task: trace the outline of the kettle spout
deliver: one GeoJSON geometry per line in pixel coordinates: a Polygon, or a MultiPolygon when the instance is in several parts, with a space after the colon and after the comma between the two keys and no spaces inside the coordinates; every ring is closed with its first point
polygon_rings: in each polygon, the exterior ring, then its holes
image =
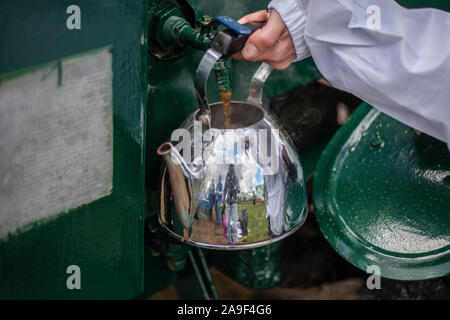
{"type": "Polygon", "coordinates": [[[184,230],[183,234],[184,234],[183,240],[187,241],[189,237],[189,231],[191,227],[197,206],[201,185],[201,179],[199,179],[200,172],[193,170],[190,166],[183,158],[179,152],[169,141],[161,145],[157,150],[157,154],[163,158],[166,164],[174,200],[177,211],[184,230]]]}

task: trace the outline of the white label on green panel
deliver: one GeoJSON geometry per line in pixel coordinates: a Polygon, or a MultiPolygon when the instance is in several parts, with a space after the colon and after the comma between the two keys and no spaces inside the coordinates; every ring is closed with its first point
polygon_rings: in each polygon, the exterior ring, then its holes
{"type": "Polygon", "coordinates": [[[50,66],[4,81],[0,83],[0,238],[30,223],[71,209],[109,194],[112,189],[113,152],[112,147],[112,55],[107,49],[99,52],[75,58],[63,60],[50,66]]]}

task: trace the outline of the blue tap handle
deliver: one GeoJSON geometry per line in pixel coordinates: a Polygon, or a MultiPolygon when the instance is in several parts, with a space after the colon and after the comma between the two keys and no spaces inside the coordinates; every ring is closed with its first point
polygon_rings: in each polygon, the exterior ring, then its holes
{"type": "Polygon", "coordinates": [[[218,16],[220,17],[215,17],[213,21],[214,21],[223,25],[237,35],[247,35],[247,36],[251,35],[252,31],[251,29],[246,26],[239,23],[233,19],[227,16],[218,16]]]}
{"type": "Polygon", "coordinates": [[[223,31],[218,32],[217,34],[211,42],[211,48],[218,52],[222,54],[223,57],[228,57],[235,53],[240,51],[244,47],[247,40],[254,31],[264,26],[266,23],[252,23],[244,25],[239,23],[231,18],[226,16],[221,16],[214,18],[213,22],[223,24],[227,29],[223,31]]]}

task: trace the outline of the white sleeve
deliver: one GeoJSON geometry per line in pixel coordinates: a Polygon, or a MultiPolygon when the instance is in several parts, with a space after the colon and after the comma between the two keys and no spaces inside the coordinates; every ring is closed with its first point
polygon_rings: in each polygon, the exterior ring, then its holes
{"type": "MultiPolygon", "coordinates": [[[[297,19],[292,17],[292,10],[287,13],[281,9],[280,14],[290,30],[288,23],[295,25],[304,16],[303,39],[320,72],[335,87],[354,94],[390,116],[410,126],[447,143],[450,151],[450,13],[435,9],[405,9],[392,0],[273,0],[271,6],[277,10],[285,3],[289,6],[293,1],[297,3],[297,19]]],[[[294,39],[302,38],[300,34],[290,35],[294,39]]]]}
{"type": "Polygon", "coordinates": [[[280,15],[289,31],[289,33],[293,41],[295,47],[296,53],[296,59],[293,61],[299,61],[310,56],[311,55],[307,46],[304,35],[305,31],[306,19],[305,10],[303,1],[291,0],[273,0],[268,4],[268,9],[275,9],[280,15]]]}

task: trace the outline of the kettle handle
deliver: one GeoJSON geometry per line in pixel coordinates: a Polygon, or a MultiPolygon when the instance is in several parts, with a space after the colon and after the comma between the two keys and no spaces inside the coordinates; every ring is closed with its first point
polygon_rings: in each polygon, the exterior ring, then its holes
{"type": "Polygon", "coordinates": [[[273,70],[273,67],[266,63],[262,63],[258,69],[253,76],[250,84],[249,91],[249,95],[246,102],[257,105],[261,107],[262,105],[262,89],[265,82],[273,70]]]}

